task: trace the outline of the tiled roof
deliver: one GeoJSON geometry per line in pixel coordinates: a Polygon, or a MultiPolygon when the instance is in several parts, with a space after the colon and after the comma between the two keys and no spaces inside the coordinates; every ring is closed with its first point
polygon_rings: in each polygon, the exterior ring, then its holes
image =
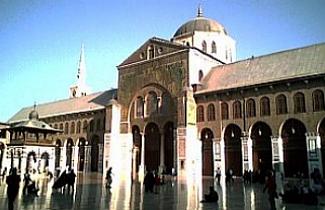
{"type": "Polygon", "coordinates": [[[251,86],[275,82],[279,82],[284,80],[321,75],[325,75],[325,43],[323,43],[305,47],[271,54],[253,58],[215,67],[206,75],[202,81],[202,88],[195,93],[202,94],[208,92],[219,91],[236,88],[251,86]]]}
{"type": "MultiPolygon", "coordinates": [[[[103,109],[107,105],[111,99],[115,98],[117,93],[117,89],[109,90],[92,94],[85,96],[63,100],[56,101],[37,105],[36,110],[39,114],[39,118],[43,118],[48,117],[74,113],[85,112],[93,110],[103,109]]],[[[23,108],[11,118],[8,121],[8,123],[20,122],[23,121],[28,120],[29,113],[34,109],[33,105],[32,107],[27,107],[23,108]]]]}

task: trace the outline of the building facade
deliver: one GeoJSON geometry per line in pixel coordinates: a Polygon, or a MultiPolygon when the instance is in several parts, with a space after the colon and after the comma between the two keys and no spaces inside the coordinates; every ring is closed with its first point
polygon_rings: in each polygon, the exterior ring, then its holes
{"type": "MultiPolygon", "coordinates": [[[[70,89],[70,99],[37,105],[40,119],[56,129],[62,130],[62,133],[50,136],[54,149],[53,168],[71,166],[82,172],[95,171],[102,172],[112,167],[119,178],[142,178],[146,170],[151,170],[188,176],[213,176],[217,168],[221,167],[223,174],[230,167],[238,177],[246,170],[267,170],[273,168],[282,173],[286,177],[292,177],[298,173],[307,178],[314,168],[325,169],[325,109],[324,105],[325,79],[325,44],[318,44],[297,49],[289,50],[240,61],[236,61],[236,49],[234,40],[220,23],[205,17],[200,7],[197,16],[179,27],[173,37],[169,40],[154,37],[149,39],[123,61],[118,67],[118,88],[94,94],[89,94],[85,84],[85,65],[83,51],[80,57],[77,85],[70,89]]],[[[21,110],[7,122],[11,125],[25,120],[32,107],[28,107],[21,110]]]]}

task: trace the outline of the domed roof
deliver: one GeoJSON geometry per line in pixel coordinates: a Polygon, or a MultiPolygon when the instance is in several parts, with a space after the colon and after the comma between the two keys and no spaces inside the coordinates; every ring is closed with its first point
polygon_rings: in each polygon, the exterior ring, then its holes
{"type": "Polygon", "coordinates": [[[203,17],[201,8],[199,8],[198,11],[197,17],[192,20],[189,21],[184,24],[178,29],[174,35],[174,37],[189,33],[193,33],[195,31],[214,32],[217,32],[225,34],[227,34],[226,30],[225,29],[221,24],[214,20],[207,18],[203,17]]]}
{"type": "Polygon", "coordinates": [[[29,115],[29,119],[32,120],[33,119],[37,119],[38,121],[39,117],[39,116],[37,111],[34,110],[30,112],[29,115]]]}
{"type": "Polygon", "coordinates": [[[35,108],[36,108],[36,105],[34,105],[34,110],[32,110],[29,114],[29,120],[34,120],[32,119],[37,120],[39,119],[39,115],[35,108]]]}

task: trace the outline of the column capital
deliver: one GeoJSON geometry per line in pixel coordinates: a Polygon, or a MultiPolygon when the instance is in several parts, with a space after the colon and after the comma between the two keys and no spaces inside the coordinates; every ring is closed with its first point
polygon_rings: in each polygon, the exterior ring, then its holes
{"type": "Polygon", "coordinates": [[[314,137],[320,135],[316,132],[306,132],[305,135],[307,137],[314,137]]]}

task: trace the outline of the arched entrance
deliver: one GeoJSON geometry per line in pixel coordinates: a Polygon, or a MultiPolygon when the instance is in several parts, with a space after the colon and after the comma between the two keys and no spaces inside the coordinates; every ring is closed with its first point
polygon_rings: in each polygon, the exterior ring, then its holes
{"type": "Polygon", "coordinates": [[[164,161],[166,173],[170,174],[172,173],[172,169],[174,166],[174,127],[173,122],[167,122],[164,127],[164,161]]]}
{"type": "Polygon", "coordinates": [[[49,154],[47,152],[43,152],[45,153],[42,153],[40,162],[39,167],[39,172],[43,173],[47,172],[45,171],[48,170],[49,164],[49,154]]]}
{"type": "Polygon", "coordinates": [[[213,165],[213,140],[212,142],[213,137],[213,133],[210,129],[206,128],[204,128],[201,133],[202,149],[201,147],[202,157],[202,175],[205,176],[213,176],[213,170],[214,172],[213,165]]]}
{"type": "Polygon", "coordinates": [[[135,163],[133,170],[135,170],[136,173],[138,173],[140,164],[141,164],[141,150],[142,146],[141,137],[140,128],[138,126],[134,126],[132,127],[133,141],[133,152],[135,153],[133,157],[135,157],[136,158],[132,161],[135,163]]]}
{"type": "Polygon", "coordinates": [[[321,153],[322,157],[323,171],[323,177],[325,174],[325,118],[321,121],[318,131],[319,135],[321,139],[321,153]]]}
{"type": "Polygon", "coordinates": [[[67,141],[66,148],[66,166],[71,167],[72,167],[72,156],[74,143],[72,139],[70,137],[67,141]]]}
{"type": "Polygon", "coordinates": [[[231,124],[226,127],[224,135],[225,147],[225,169],[227,170],[231,168],[233,170],[233,174],[236,176],[241,176],[242,174],[242,159],[241,138],[241,128],[234,124],[231,124]]]}
{"type": "Polygon", "coordinates": [[[154,123],[150,123],[146,126],[145,131],[145,166],[147,171],[151,170],[155,170],[158,171],[158,169],[160,162],[160,135],[158,126],[154,123]]]}
{"type": "Polygon", "coordinates": [[[79,149],[79,153],[78,158],[79,156],[78,167],[78,171],[82,171],[84,170],[85,154],[85,150],[86,140],[84,138],[80,138],[79,141],[78,145],[79,149]]]}
{"type": "Polygon", "coordinates": [[[306,139],[305,132],[306,134],[306,129],[303,123],[298,120],[294,119],[288,119],[284,124],[281,132],[281,136],[283,140],[284,160],[284,169],[286,177],[292,177],[298,173],[302,173],[306,178],[308,175],[308,169],[307,154],[306,139]]]}
{"type": "Polygon", "coordinates": [[[267,171],[272,169],[272,150],[271,139],[272,133],[271,129],[266,123],[262,122],[258,122],[253,125],[251,132],[251,137],[253,145],[253,167],[254,171],[259,170],[260,170],[262,174],[266,174],[267,171]]]}
{"type": "Polygon", "coordinates": [[[33,170],[37,170],[36,169],[35,165],[37,161],[36,160],[36,153],[33,151],[32,151],[28,153],[26,161],[27,161],[26,166],[26,170],[30,172],[35,171],[33,170]]]}
{"type": "Polygon", "coordinates": [[[98,171],[98,163],[99,147],[99,137],[96,135],[94,135],[91,140],[91,171],[98,171]]]}
{"type": "Polygon", "coordinates": [[[61,150],[62,143],[60,139],[58,139],[56,140],[55,149],[55,168],[61,167],[60,166],[61,150]]]}

